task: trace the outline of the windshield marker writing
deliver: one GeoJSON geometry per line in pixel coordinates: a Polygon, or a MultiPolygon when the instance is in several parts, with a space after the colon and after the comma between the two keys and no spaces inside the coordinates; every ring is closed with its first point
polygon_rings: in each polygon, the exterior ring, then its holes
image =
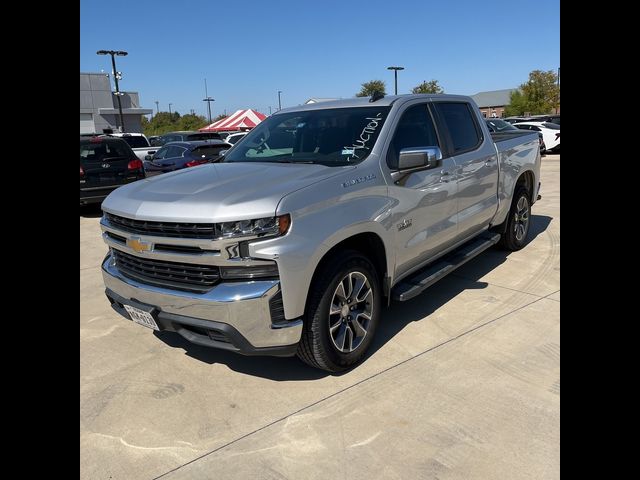
{"type": "Polygon", "coordinates": [[[354,158],[359,158],[355,151],[358,149],[363,149],[367,150],[370,148],[366,146],[367,143],[375,132],[379,124],[382,119],[381,113],[377,113],[375,117],[368,117],[364,119],[370,121],[365,127],[359,137],[350,147],[343,147],[343,155],[347,150],[350,154],[347,160],[354,158]]]}

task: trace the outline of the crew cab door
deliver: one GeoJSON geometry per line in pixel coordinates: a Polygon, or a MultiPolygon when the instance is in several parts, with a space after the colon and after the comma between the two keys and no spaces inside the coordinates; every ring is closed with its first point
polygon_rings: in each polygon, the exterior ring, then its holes
{"type": "Polygon", "coordinates": [[[498,210],[498,161],[495,146],[491,137],[486,131],[484,121],[479,119],[469,102],[447,102],[436,102],[432,104],[438,116],[438,125],[442,127],[439,132],[447,145],[446,150],[455,162],[455,180],[457,184],[458,236],[460,240],[469,237],[487,227],[498,210]]]}
{"type": "Polygon", "coordinates": [[[400,154],[403,149],[421,150],[430,147],[442,148],[443,144],[436,133],[432,113],[428,103],[410,105],[402,114],[394,132],[387,150],[386,161],[391,171],[392,180],[389,186],[389,196],[398,202],[391,210],[396,249],[396,278],[414,270],[431,257],[439,253],[451,245],[455,241],[457,229],[457,220],[456,182],[451,180],[456,166],[454,158],[443,158],[424,168],[401,169],[399,164],[400,154]]]}

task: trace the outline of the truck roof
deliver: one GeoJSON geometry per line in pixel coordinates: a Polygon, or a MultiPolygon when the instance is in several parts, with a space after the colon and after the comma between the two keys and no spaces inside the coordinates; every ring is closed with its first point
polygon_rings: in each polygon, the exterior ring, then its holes
{"type": "Polygon", "coordinates": [[[359,107],[382,106],[389,106],[398,101],[407,101],[420,98],[427,99],[443,99],[473,102],[472,98],[468,96],[445,94],[405,94],[403,95],[391,95],[385,96],[373,102],[370,101],[371,97],[357,97],[345,99],[307,104],[286,108],[274,113],[274,115],[284,112],[315,110],[320,110],[330,108],[344,108],[359,107]]]}

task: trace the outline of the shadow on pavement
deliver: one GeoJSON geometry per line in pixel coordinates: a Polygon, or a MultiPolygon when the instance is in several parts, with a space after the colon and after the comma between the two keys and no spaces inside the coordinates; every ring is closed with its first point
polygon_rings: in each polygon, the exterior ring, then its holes
{"type": "Polygon", "coordinates": [[[552,219],[552,217],[541,215],[531,215],[531,223],[528,235],[527,245],[532,241],[539,235],[545,231],[549,225],[552,219]]]}
{"type": "Polygon", "coordinates": [[[86,218],[98,218],[102,216],[101,203],[94,203],[96,204],[91,204],[83,206],[80,206],[80,216],[86,218]]]}
{"type": "MultiPolygon", "coordinates": [[[[482,277],[506,261],[511,252],[492,248],[465,264],[473,267],[466,270],[470,274],[463,277],[451,275],[432,286],[420,295],[406,302],[394,302],[386,309],[383,305],[382,317],[373,341],[365,357],[364,361],[397,335],[406,325],[426,317],[465,290],[486,288],[489,283],[477,281],[482,277]]],[[[169,346],[185,350],[186,355],[207,363],[223,363],[234,371],[277,381],[313,380],[329,376],[339,376],[345,373],[334,374],[309,367],[295,357],[283,358],[273,357],[245,356],[222,350],[204,347],[190,343],[178,334],[173,332],[153,332],[157,337],[169,346]]],[[[528,243],[546,230],[552,218],[533,214],[528,243]]]]}
{"type": "Polygon", "coordinates": [[[295,357],[246,356],[218,349],[203,347],[189,342],[176,332],[162,331],[153,334],[169,346],[185,350],[185,354],[198,360],[209,364],[220,363],[224,364],[234,371],[278,381],[314,380],[328,376],[330,373],[309,367],[295,357]]]}

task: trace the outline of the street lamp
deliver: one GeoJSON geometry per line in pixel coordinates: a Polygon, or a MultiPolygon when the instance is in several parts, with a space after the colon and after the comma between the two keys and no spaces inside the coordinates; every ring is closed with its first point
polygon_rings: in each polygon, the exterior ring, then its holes
{"type": "Polygon", "coordinates": [[[404,67],[398,66],[390,66],[386,68],[389,70],[394,70],[395,88],[395,94],[396,96],[398,92],[397,89],[397,71],[400,70],[404,70],[404,67]]]}
{"type": "Polygon", "coordinates": [[[211,107],[210,105],[212,101],[215,101],[212,97],[208,96],[207,83],[206,79],[204,79],[205,81],[205,92],[206,98],[203,99],[203,101],[207,102],[208,110],[208,115],[209,123],[210,125],[212,121],[211,116],[211,107]]]}
{"type": "Polygon", "coordinates": [[[209,122],[211,125],[212,120],[211,115],[211,108],[210,103],[216,100],[209,96],[204,99],[202,100],[206,102],[207,102],[208,110],[208,116],[209,122]]]}
{"type": "Polygon", "coordinates": [[[118,81],[121,77],[120,73],[116,71],[115,57],[116,55],[120,56],[124,56],[128,55],[128,52],[124,51],[104,50],[100,50],[96,52],[99,55],[111,55],[112,64],[115,81],[115,87],[116,91],[115,94],[117,97],[119,113],[121,127],[121,132],[125,132],[125,128],[122,110],[121,101],[121,94],[119,90],[119,86],[118,81]]]}
{"type": "Polygon", "coordinates": [[[278,95],[279,109],[277,110],[281,110],[281,96],[280,98],[282,91],[278,91],[278,95]]]}

